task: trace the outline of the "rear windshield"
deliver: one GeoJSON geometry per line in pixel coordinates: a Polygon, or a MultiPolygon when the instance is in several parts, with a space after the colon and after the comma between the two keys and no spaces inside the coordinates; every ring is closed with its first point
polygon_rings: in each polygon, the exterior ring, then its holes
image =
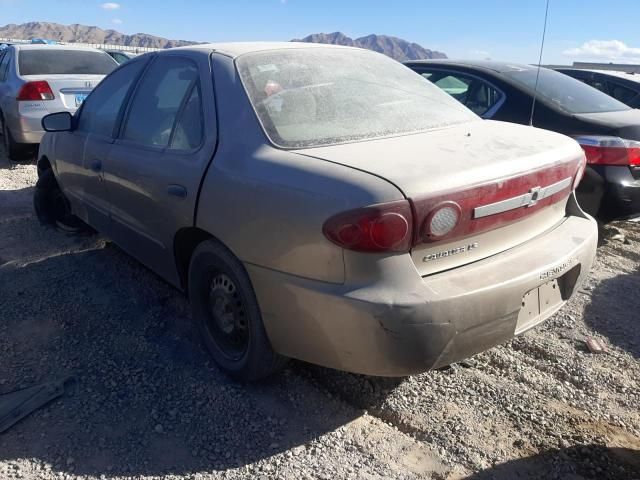
{"type": "Polygon", "coordinates": [[[303,148],[413,133],[479,119],[472,112],[424,78],[397,62],[382,55],[364,50],[329,48],[306,48],[252,53],[237,58],[237,68],[262,125],[272,142],[284,148],[303,148]]]}
{"type": "MultiPolygon", "coordinates": [[[[539,97],[569,113],[573,114],[606,112],[628,110],[628,106],[590,86],[570,76],[548,69],[540,69],[540,73],[537,91],[539,97]]],[[[504,72],[505,75],[533,92],[536,82],[537,69],[516,69],[504,72]]]]}
{"type": "Polygon", "coordinates": [[[19,52],[18,61],[19,71],[20,75],[44,75],[67,74],[94,74],[107,75],[119,65],[106,53],[97,51],[62,50],[47,49],[40,50],[23,50],[19,52]]]}

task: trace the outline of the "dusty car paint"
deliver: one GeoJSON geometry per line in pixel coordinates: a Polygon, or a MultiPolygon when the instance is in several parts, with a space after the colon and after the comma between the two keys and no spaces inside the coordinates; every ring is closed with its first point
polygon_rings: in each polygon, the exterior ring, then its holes
{"type": "MultiPolygon", "coordinates": [[[[340,369],[376,375],[405,375],[448,364],[504,341],[523,330],[518,320],[523,296],[557,277],[563,286],[562,298],[552,308],[528,320],[527,329],[541,321],[563,305],[590,269],[598,237],[595,222],[580,210],[571,191],[552,205],[504,227],[456,242],[478,247],[430,267],[423,259],[432,253],[452,248],[450,243],[417,247],[406,253],[361,253],[339,247],[323,234],[323,224],[337,212],[437,192],[445,192],[499,179],[523,176],[532,170],[571,162],[576,168],[583,158],[579,145],[563,136],[526,127],[474,120],[463,125],[411,135],[301,150],[283,150],[272,145],[257,120],[233,61],[244,53],[275,49],[336,47],[281,44],[203,45],[157,53],[156,57],[185,56],[198,64],[203,93],[207,89],[205,107],[206,139],[198,150],[177,154],[154,148],[140,148],[117,137],[96,150],[103,165],[100,174],[90,173],[94,156],[82,156],[71,144],[75,131],[45,135],[40,154],[51,162],[64,192],[69,196],[74,212],[177,287],[186,287],[175,251],[175,241],[185,229],[195,228],[219,240],[245,265],[257,297],[265,327],[274,350],[284,355],[340,369]],[[108,201],[88,206],[89,199],[73,193],[70,184],[105,190],[97,196],[108,201]],[[571,270],[541,277],[569,259],[577,259],[571,270]],[[169,191],[173,185],[184,187],[185,197],[178,198],[169,191]]],[[[123,68],[152,57],[145,55],[124,64],[123,68]]]]}

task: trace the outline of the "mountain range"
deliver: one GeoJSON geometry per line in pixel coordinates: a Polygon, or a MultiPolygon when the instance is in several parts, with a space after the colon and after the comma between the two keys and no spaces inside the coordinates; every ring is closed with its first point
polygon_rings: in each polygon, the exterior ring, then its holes
{"type": "MultiPolygon", "coordinates": [[[[97,27],[77,24],[68,25],[46,22],[29,22],[20,25],[10,24],[0,27],[0,37],[21,39],[42,38],[59,41],[117,45],[137,47],[167,48],[192,45],[199,42],[183,40],[173,40],[148,34],[140,33],[129,35],[112,30],[105,30],[97,27]]],[[[416,43],[411,42],[392,36],[373,34],[359,38],[353,39],[340,32],[335,32],[330,34],[320,33],[312,34],[296,41],[315,43],[324,43],[360,47],[380,52],[400,61],[436,58],[447,58],[444,53],[427,49],[416,43]]]]}
{"type": "Polygon", "coordinates": [[[0,27],[0,37],[24,39],[41,38],[59,41],[119,45],[138,47],[167,48],[191,45],[198,42],[180,40],[172,40],[147,34],[140,33],[128,35],[112,30],[104,30],[98,27],[76,24],[68,25],[46,22],[29,22],[20,25],[10,24],[0,27]]]}
{"type": "Polygon", "coordinates": [[[430,59],[447,58],[446,54],[438,51],[427,49],[416,43],[409,42],[405,40],[392,36],[371,34],[360,38],[353,39],[341,32],[328,33],[330,34],[320,33],[312,34],[300,39],[292,40],[297,41],[313,43],[324,43],[358,47],[376,51],[384,54],[399,61],[403,61],[425,59],[430,59]]]}

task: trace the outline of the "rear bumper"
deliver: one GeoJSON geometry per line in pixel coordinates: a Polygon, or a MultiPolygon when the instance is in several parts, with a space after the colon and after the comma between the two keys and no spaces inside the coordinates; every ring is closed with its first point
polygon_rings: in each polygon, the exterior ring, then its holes
{"type": "Polygon", "coordinates": [[[604,168],[605,188],[605,195],[603,201],[603,206],[609,210],[616,216],[625,216],[640,213],[640,179],[635,179],[629,167],[625,166],[608,166],[604,168]]]}
{"type": "Polygon", "coordinates": [[[300,278],[251,265],[247,265],[261,309],[266,329],[274,349],[284,355],[333,368],[371,375],[402,376],[444,366],[504,342],[525,330],[518,321],[524,295],[555,278],[560,278],[564,288],[562,301],[525,325],[527,329],[547,318],[565,303],[588,273],[594,259],[597,242],[597,225],[591,217],[569,216],[562,224],[523,245],[478,262],[423,278],[419,276],[409,254],[379,259],[376,267],[381,276],[377,283],[364,285],[356,284],[333,285],[300,278]]]}
{"type": "Polygon", "coordinates": [[[634,175],[628,166],[590,166],[588,170],[588,175],[583,181],[578,192],[578,198],[581,205],[589,214],[597,215],[605,220],[615,219],[640,213],[640,175],[634,175]]]}
{"type": "Polygon", "coordinates": [[[8,116],[7,121],[7,125],[14,139],[17,143],[30,144],[39,144],[45,132],[42,128],[41,122],[43,117],[50,112],[45,111],[34,111],[36,112],[22,113],[18,113],[8,116]]]}

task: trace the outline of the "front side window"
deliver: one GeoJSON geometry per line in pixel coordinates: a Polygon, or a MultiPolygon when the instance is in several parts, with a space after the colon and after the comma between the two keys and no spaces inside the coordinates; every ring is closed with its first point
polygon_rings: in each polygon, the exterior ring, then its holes
{"type": "Polygon", "coordinates": [[[10,52],[6,51],[1,53],[0,56],[0,81],[5,81],[7,77],[8,68],[9,66],[9,62],[11,57],[10,52]]]}
{"type": "Polygon", "coordinates": [[[183,57],[165,56],[157,59],[149,68],[139,85],[132,101],[130,111],[122,137],[123,139],[150,146],[166,147],[169,143],[176,119],[186,95],[191,93],[199,78],[197,66],[191,61],[183,57]]]}
{"type": "Polygon", "coordinates": [[[32,75],[85,74],[106,75],[112,72],[119,65],[106,53],[101,51],[79,50],[64,50],[48,48],[44,48],[40,50],[21,50],[18,57],[18,68],[19,74],[23,76],[32,75]]]}
{"type": "MultiPolygon", "coordinates": [[[[593,113],[628,110],[629,107],[606,94],[574,78],[552,70],[540,68],[537,90],[538,97],[570,114],[593,113]]],[[[503,74],[533,95],[536,87],[537,68],[521,67],[514,67],[503,74]]]]}
{"type": "Polygon", "coordinates": [[[144,60],[126,64],[118,70],[104,79],[86,99],[79,114],[78,130],[103,136],[112,136],[117,119],[122,107],[123,102],[128,92],[146,63],[144,60]]]}
{"type": "Polygon", "coordinates": [[[476,120],[475,115],[425,79],[399,63],[385,56],[365,50],[316,47],[309,48],[273,50],[242,55],[236,59],[236,65],[249,98],[266,133],[273,143],[285,148],[303,148],[392,136],[404,135],[476,120]]]}

